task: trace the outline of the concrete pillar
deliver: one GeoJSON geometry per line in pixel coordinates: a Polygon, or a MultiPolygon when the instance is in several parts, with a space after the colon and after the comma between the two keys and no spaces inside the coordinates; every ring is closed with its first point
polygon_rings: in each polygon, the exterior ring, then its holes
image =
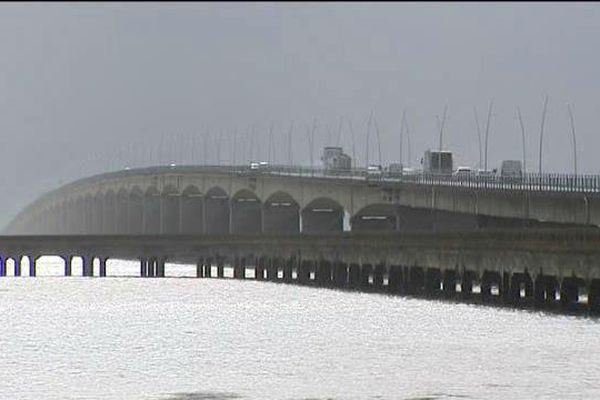
{"type": "Polygon", "coordinates": [[[161,257],[155,260],[155,276],[158,277],[165,277],[165,259],[161,257]]]}
{"type": "Polygon", "coordinates": [[[278,277],[278,259],[276,258],[269,258],[268,257],[266,266],[267,272],[267,280],[270,281],[277,281],[278,277]]]}
{"type": "Polygon", "coordinates": [[[13,258],[14,264],[14,275],[15,277],[19,276],[20,278],[21,274],[21,262],[22,256],[17,256],[13,258]]]}
{"type": "Polygon", "coordinates": [[[464,270],[462,274],[461,281],[461,299],[466,300],[471,299],[472,295],[474,275],[475,275],[473,271],[464,270]]]}
{"type": "Polygon", "coordinates": [[[217,258],[217,277],[220,278],[224,278],[224,260],[221,258],[217,258]]]}
{"type": "Polygon", "coordinates": [[[344,288],[347,286],[348,278],[347,264],[337,261],[334,264],[334,276],[333,280],[334,282],[334,286],[338,288],[344,288]]]}
{"type": "Polygon", "coordinates": [[[369,264],[362,264],[360,270],[360,274],[359,287],[363,290],[369,289],[370,285],[369,278],[370,278],[372,271],[372,266],[369,264]]]}
{"type": "Polygon", "coordinates": [[[63,257],[63,259],[65,263],[65,268],[64,275],[67,276],[72,276],[72,262],[73,256],[69,255],[70,256],[63,257]]]}
{"type": "Polygon", "coordinates": [[[6,275],[6,266],[5,259],[4,257],[0,257],[0,277],[5,277],[6,275]]]}
{"type": "Polygon", "coordinates": [[[316,275],[316,280],[319,286],[324,286],[326,287],[331,285],[331,264],[330,261],[320,260],[317,265],[316,275]]]}
{"type": "Polygon", "coordinates": [[[84,277],[93,277],[93,263],[94,257],[92,256],[82,256],[82,264],[83,262],[82,270],[83,268],[82,275],[84,277]]]}
{"type": "Polygon", "coordinates": [[[593,279],[590,283],[588,287],[588,309],[590,313],[595,315],[600,313],[600,279],[593,279]]]}
{"type": "Polygon", "coordinates": [[[212,258],[208,257],[209,258],[206,258],[204,265],[204,276],[207,278],[211,278],[212,276],[212,262],[213,264],[212,258]]]}
{"type": "Polygon", "coordinates": [[[301,260],[299,267],[297,279],[299,284],[308,284],[310,281],[311,262],[308,260],[301,260]]]}
{"type": "Polygon", "coordinates": [[[36,264],[38,256],[33,256],[29,255],[28,258],[30,263],[29,266],[29,276],[31,277],[35,277],[37,274],[37,266],[36,264]]]}
{"type": "Polygon", "coordinates": [[[375,290],[380,291],[383,289],[384,279],[384,266],[383,264],[379,264],[374,267],[373,274],[373,287],[375,290]]]}
{"type": "Polygon", "coordinates": [[[106,277],[106,268],[107,258],[103,257],[100,257],[99,260],[99,276],[102,277],[106,277]]]}
{"type": "Polygon", "coordinates": [[[509,304],[511,303],[511,299],[510,278],[510,273],[506,272],[503,272],[502,277],[502,300],[504,304],[509,304]]]}
{"type": "Polygon", "coordinates": [[[234,279],[244,279],[245,277],[245,267],[243,258],[237,256],[235,257],[234,258],[234,266],[233,275],[234,279]]]}
{"type": "Polygon", "coordinates": [[[360,287],[360,283],[361,271],[360,265],[356,263],[351,263],[348,268],[348,284],[349,288],[356,289],[360,287]]]}
{"type": "Polygon", "coordinates": [[[407,292],[412,295],[419,295],[425,293],[425,273],[421,267],[409,267],[408,291],[407,292]]]}
{"type": "Polygon", "coordinates": [[[491,271],[485,271],[482,276],[481,281],[481,294],[482,302],[489,303],[494,301],[494,297],[492,294],[492,288],[494,285],[498,286],[500,293],[502,290],[502,278],[499,273],[491,271]]]}
{"type": "Polygon", "coordinates": [[[428,268],[425,272],[425,276],[424,287],[426,295],[432,297],[439,297],[441,293],[441,285],[442,275],[440,270],[435,268],[428,268]]]}
{"type": "Polygon", "coordinates": [[[456,278],[457,274],[455,270],[445,270],[443,274],[443,278],[442,287],[443,293],[446,298],[454,298],[456,294],[456,278]]]}
{"type": "Polygon", "coordinates": [[[283,279],[284,282],[288,283],[292,282],[293,269],[295,264],[295,259],[293,258],[288,258],[284,260],[283,279]]]}
{"type": "Polygon", "coordinates": [[[204,259],[203,258],[199,258],[196,265],[196,276],[197,278],[201,278],[205,277],[204,263],[204,259]]]}
{"type": "Polygon", "coordinates": [[[560,291],[560,303],[563,310],[568,311],[576,311],[579,299],[579,279],[577,278],[567,277],[562,280],[560,291]]]}
{"type": "Polygon", "coordinates": [[[265,257],[258,257],[255,262],[255,279],[258,280],[263,280],[264,278],[265,261],[265,257]]]}
{"type": "Polygon", "coordinates": [[[140,277],[147,277],[148,273],[148,260],[141,258],[140,261],[140,277]]]}
{"type": "Polygon", "coordinates": [[[391,293],[403,293],[403,281],[402,270],[401,266],[397,265],[392,265],[389,267],[388,278],[388,291],[391,293]]]}

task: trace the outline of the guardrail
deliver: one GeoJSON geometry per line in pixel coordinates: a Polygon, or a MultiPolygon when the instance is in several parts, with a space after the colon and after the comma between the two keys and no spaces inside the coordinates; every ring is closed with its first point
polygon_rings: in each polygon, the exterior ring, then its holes
{"type": "Polygon", "coordinates": [[[516,190],[588,193],[600,193],[600,175],[542,174],[528,173],[512,177],[496,175],[481,176],[477,175],[448,175],[419,172],[411,173],[405,173],[385,171],[375,172],[362,168],[357,168],[346,170],[335,170],[319,168],[282,166],[278,165],[260,169],[252,169],[248,167],[221,167],[231,173],[252,175],[253,174],[281,175],[294,176],[362,180],[374,182],[394,182],[482,189],[516,190]]]}

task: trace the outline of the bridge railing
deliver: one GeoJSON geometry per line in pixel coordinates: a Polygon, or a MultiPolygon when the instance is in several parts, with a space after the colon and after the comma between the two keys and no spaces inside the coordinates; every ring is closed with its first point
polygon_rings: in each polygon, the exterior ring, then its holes
{"type": "Polygon", "coordinates": [[[344,170],[335,170],[316,167],[307,167],[276,165],[262,169],[254,170],[244,166],[240,167],[226,167],[229,172],[237,174],[260,174],[323,178],[330,178],[356,180],[360,180],[372,182],[396,182],[481,189],[490,189],[563,192],[590,193],[600,193],[600,175],[581,175],[546,173],[541,174],[533,173],[528,173],[517,176],[508,176],[492,175],[484,176],[467,174],[463,175],[437,174],[421,172],[409,173],[404,173],[388,171],[369,171],[364,168],[356,168],[344,170]]]}

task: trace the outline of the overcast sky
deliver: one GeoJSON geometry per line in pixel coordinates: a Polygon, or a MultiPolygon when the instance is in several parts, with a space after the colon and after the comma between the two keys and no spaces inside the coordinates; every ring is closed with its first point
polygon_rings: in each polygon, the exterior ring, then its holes
{"type": "MultiPolygon", "coordinates": [[[[580,173],[600,173],[598,121],[600,117],[600,5],[592,3],[400,4],[345,3],[170,4],[25,4],[0,5],[0,125],[2,197],[0,223],[4,223],[40,193],[77,178],[106,170],[160,163],[226,163],[268,158],[269,127],[273,126],[272,162],[288,163],[287,135],[292,121],[293,163],[310,164],[307,130],[316,120],[315,165],[323,145],[336,145],[341,118],[341,145],[352,156],[351,123],[355,138],[354,152],[360,165],[365,164],[366,122],[372,110],[380,132],[383,164],[399,160],[401,117],[405,110],[409,128],[410,162],[415,167],[426,148],[438,148],[438,120],[448,106],[443,145],[455,153],[455,165],[479,165],[479,151],[474,114],[475,106],[484,132],[489,102],[494,104],[489,133],[488,168],[498,167],[502,159],[522,159],[522,145],[516,110],[520,106],[526,131],[527,170],[537,170],[543,98],[549,97],[543,152],[543,170],[555,172],[573,171],[572,141],[566,104],[574,109],[580,173]]],[[[377,138],[372,128],[370,161],[379,160],[377,138]]],[[[403,160],[408,163],[408,145],[404,143],[403,160]]]]}

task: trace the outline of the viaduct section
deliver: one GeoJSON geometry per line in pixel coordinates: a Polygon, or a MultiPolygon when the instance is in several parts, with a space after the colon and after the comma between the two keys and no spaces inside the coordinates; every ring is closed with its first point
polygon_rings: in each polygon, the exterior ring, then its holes
{"type": "Polygon", "coordinates": [[[600,229],[562,229],[490,230],[481,232],[408,234],[400,233],[349,233],[322,235],[142,235],[0,236],[0,277],[22,275],[22,260],[29,259],[27,276],[38,275],[37,260],[41,255],[57,255],[65,260],[65,276],[73,275],[72,263],[73,257],[82,257],[82,276],[107,277],[107,260],[111,258],[139,260],[141,278],[166,277],[166,262],[183,262],[196,264],[196,277],[201,278],[217,278],[252,279],[312,286],[450,299],[499,305],[600,314],[600,229]]]}
{"type": "Polygon", "coordinates": [[[144,168],[96,175],[63,186],[40,197],[24,209],[5,229],[6,234],[232,234],[258,234],[331,233],[345,231],[395,231],[408,232],[429,231],[478,230],[487,228],[586,225],[600,226],[600,196],[598,192],[548,190],[542,186],[537,190],[514,187],[477,187],[384,180],[371,181],[353,176],[307,176],[299,174],[268,171],[255,172],[235,167],[204,167],[179,166],[144,168]]]}

